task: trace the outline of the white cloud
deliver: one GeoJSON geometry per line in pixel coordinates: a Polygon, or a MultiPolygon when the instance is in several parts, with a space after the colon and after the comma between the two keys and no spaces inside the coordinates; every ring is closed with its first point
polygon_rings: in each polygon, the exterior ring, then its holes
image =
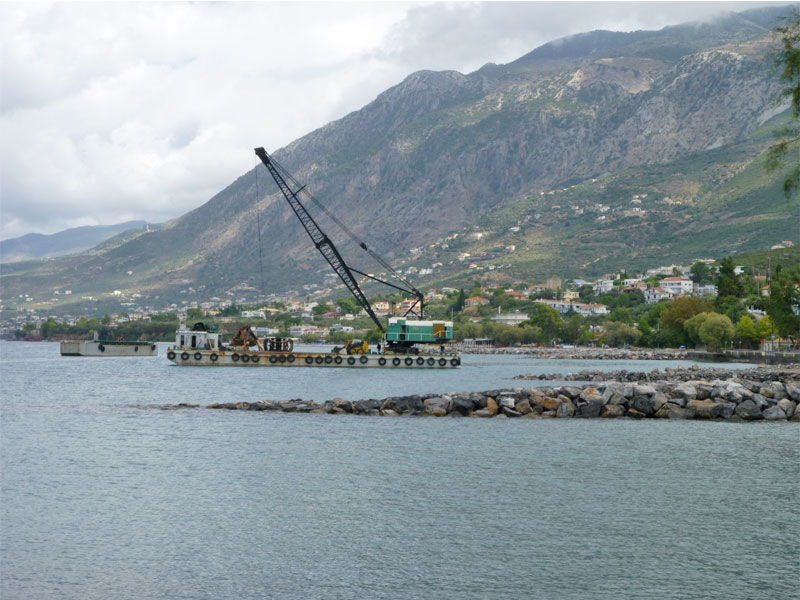
{"type": "Polygon", "coordinates": [[[487,62],[509,62],[553,38],[594,29],[654,29],[728,10],[740,10],[764,3],[427,3],[107,3],[0,4],[0,239],[35,231],[46,233],[84,224],[109,224],[136,218],[158,223],[196,208],[255,164],[251,148],[262,145],[273,150],[365,104],[416,69],[472,71],[487,62]]]}

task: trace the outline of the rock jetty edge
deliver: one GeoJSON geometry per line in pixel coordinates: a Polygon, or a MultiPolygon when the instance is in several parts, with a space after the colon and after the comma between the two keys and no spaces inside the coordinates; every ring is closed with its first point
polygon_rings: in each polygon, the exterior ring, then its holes
{"type": "MultiPolygon", "coordinates": [[[[800,372],[766,372],[761,369],[729,373],[727,378],[701,378],[701,369],[673,370],[671,378],[662,371],[663,379],[653,378],[654,373],[634,375],[649,375],[649,380],[626,381],[618,371],[616,380],[546,387],[500,389],[481,392],[413,395],[351,401],[338,398],[322,403],[298,399],[283,401],[264,401],[210,404],[207,408],[212,409],[390,416],[415,416],[493,418],[619,418],[645,419],[650,418],[743,421],[767,420],[800,422],[800,372]]],[[[567,379],[562,373],[527,377],[542,379],[567,379]]],[[[581,372],[584,377],[592,373],[581,372]]]]}

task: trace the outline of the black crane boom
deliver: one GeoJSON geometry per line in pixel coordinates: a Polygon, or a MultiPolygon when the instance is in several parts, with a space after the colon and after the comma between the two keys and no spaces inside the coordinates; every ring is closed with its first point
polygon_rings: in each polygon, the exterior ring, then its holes
{"type": "MultiPolygon", "coordinates": [[[[281,173],[277,162],[268,155],[264,148],[255,148],[255,152],[266,167],[316,247],[359,303],[375,323],[381,332],[385,334],[386,330],[375,314],[370,304],[351,271],[330,239],[320,228],[298,198],[298,194],[303,190],[304,186],[297,186],[294,190],[281,173]]],[[[362,242],[362,247],[367,248],[362,242]]]]}

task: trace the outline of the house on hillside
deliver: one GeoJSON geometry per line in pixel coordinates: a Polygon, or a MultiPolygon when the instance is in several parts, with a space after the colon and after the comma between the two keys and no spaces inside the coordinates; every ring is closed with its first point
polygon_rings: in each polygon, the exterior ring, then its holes
{"type": "Polygon", "coordinates": [[[476,296],[465,299],[464,306],[468,308],[473,307],[477,307],[481,306],[488,305],[490,301],[482,297],[476,296]]]}
{"type": "Polygon", "coordinates": [[[503,313],[499,314],[492,318],[492,322],[493,321],[500,324],[504,324],[514,326],[518,325],[525,321],[529,319],[528,315],[524,314],[519,311],[515,311],[514,313],[503,313]]]}
{"type": "Polygon", "coordinates": [[[683,294],[691,294],[693,290],[694,284],[692,280],[684,277],[669,277],[662,279],[658,286],[674,295],[683,294]]]}
{"type": "Polygon", "coordinates": [[[648,304],[653,304],[658,302],[663,299],[669,299],[673,295],[669,292],[659,287],[653,287],[645,290],[644,292],[645,302],[648,304]]]}

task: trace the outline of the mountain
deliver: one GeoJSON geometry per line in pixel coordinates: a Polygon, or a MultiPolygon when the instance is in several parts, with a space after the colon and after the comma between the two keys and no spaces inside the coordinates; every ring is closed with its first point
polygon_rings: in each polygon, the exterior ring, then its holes
{"type": "MultiPolygon", "coordinates": [[[[629,33],[596,31],[551,42],[506,65],[488,64],[471,74],[423,71],[414,73],[364,107],[273,152],[275,157],[374,250],[403,268],[442,265],[417,282],[420,286],[471,281],[477,276],[500,281],[528,281],[549,274],[578,276],[667,260],[683,262],[701,256],[758,249],[798,235],[780,190],[780,174],[767,176],[761,166],[772,128],[787,114],[770,103],[782,86],[764,58],[770,48],[770,29],[787,9],[767,8],[729,14],[714,21],[629,33]]],[[[160,303],[228,295],[254,297],[263,280],[267,293],[321,282],[332,271],[316,252],[263,166],[243,175],[198,208],[152,232],[141,231],[80,256],[4,269],[2,284],[12,295],[65,288],[101,296],[115,289],[129,289],[160,303]]],[[[308,206],[350,263],[371,270],[325,216],[308,206]]]]}
{"type": "Polygon", "coordinates": [[[62,256],[82,252],[90,249],[110,238],[122,232],[133,229],[141,229],[147,225],[146,221],[137,220],[108,226],[86,226],[68,229],[54,234],[45,235],[35,233],[0,241],[0,262],[5,263],[18,262],[37,258],[62,256]]]}

